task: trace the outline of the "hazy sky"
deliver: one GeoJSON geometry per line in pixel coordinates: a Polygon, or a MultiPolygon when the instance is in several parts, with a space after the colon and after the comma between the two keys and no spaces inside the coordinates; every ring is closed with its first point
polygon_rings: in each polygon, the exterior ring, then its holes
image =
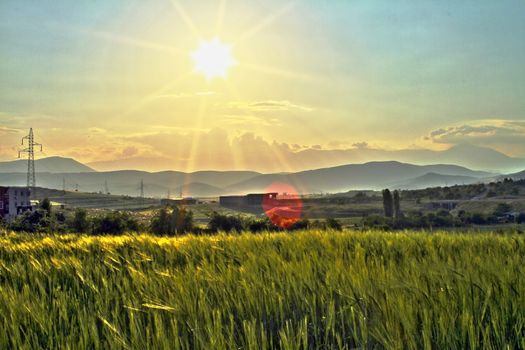
{"type": "Polygon", "coordinates": [[[525,157],[525,1],[281,1],[228,0],[224,1],[64,0],[1,0],[0,11],[0,159],[14,159],[20,138],[32,125],[48,155],[70,156],[103,169],[130,167],[146,169],[225,169],[290,170],[318,165],[303,157],[301,163],[294,162],[294,153],[315,150],[317,155],[347,149],[445,149],[455,144],[470,143],[493,148],[512,156],[525,157]],[[229,45],[238,64],[230,68],[226,77],[209,80],[194,71],[191,55],[201,41],[216,37],[229,45]]]}

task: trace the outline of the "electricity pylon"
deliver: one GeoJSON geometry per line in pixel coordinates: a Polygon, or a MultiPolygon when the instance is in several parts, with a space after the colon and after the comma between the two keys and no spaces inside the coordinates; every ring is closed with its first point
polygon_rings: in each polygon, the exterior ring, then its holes
{"type": "Polygon", "coordinates": [[[22,153],[27,153],[28,155],[27,183],[27,187],[31,190],[31,194],[33,198],[36,198],[36,182],[35,167],[34,156],[35,146],[40,147],[40,153],[43,149],[42,144],[34,142],[34,136],[32,127],[31,129],[30,127],[29,134],[22,138],[22,146],[26,145],[25,144],[24,140],[27,140],[27,147],[18,151],[18,157],[19,159],[22,153]]]}

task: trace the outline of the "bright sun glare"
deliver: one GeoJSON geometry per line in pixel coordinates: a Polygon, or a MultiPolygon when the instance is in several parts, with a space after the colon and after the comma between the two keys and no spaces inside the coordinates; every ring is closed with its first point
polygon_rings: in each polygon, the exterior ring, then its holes
{"type": "Polygon", "coordinates": [[[194,62],[194,70],[205,75],[208,80],[218,77],[226,78],[227,69],[237,63],[231,53],[231,47],[228,45],[222,42],[217,37],[209,41],[202,41],[197,49],[191,54],[194,62]]]}

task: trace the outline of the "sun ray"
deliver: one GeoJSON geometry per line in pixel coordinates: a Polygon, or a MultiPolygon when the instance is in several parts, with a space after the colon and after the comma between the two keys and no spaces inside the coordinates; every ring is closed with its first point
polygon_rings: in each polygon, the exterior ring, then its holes
{"type": "Polygon", "coordinates": [[[186,80],[191,74],[187,73],[174,80],[170,81],[151,93],[139,100],[123,113],[123,117],[129,115],[138,110],[142,108],[152,101],[158,98],[158,96],[163,94],[169,91],[186,80]]]}
{"type": "Polygon", "coordinates": [[[244,32],[244,33],[240,38],[235,41],[235,45],[253,36],[265,28],[277,19],[285,14],[292,9],[295,5],[297,1],[295,0],[287,3],[277,11],[266,17],[258,23],[251,28],[244,32]]]}
{"type": "Polygon", "coordinates": [[[196,38],[201,38],[201,36],[198,30],[193,21],[186,11],[183,6],[179,4],[179,2],[175,0],[171,0],[171,2],[178,14],[184,22],[188,28],[196,38]]]}
{"type": "MultiPolygon", "coordinates": [[[[197,132],[193,134],[192,142],[190,149],[189,158],[186,164],[184,184],[191,182],[191,177],[190,172],[195,171],[194,166],[195,168],[195,159],[197,158],[197,154],[199,150],[200,137],[202,136],[197,132]]],[[[196,117],[196,127],[201,129],[203,121],[207,108],[207,103],[208,99],[204,96],[200,98],[199,110],[196,117]]]]}
{"type": "Polygon", "coordinates": [[[313,81],[317,81],[321,80],[320,78],[315,76],[299,72],[295,72],[288,70],[284,70],[268,66],[250,63],[243,61],[240,66],[244,68],[259,72],[275,75],[282,76],[280,77],[295,79],[313,81]]]}
{"type": "Polygon", "coordinates": [[[220,35],[222,30],[225,12],[227,0],[220,0],[217,14],[216,25],[216,34],[219,35],[220,35]]]}
{"type": "Polygon", "coordinates": [[[187,53],[180,49],[167,45],[137,39],[124,36],[102,31],[94,30],[90,30],[75,28],[76,31],[83,34],[92,36],[107,40],[111,42],[116,43],[137,47],[151,49],[173,54],[178,55],[184,55],[187,53]]]}

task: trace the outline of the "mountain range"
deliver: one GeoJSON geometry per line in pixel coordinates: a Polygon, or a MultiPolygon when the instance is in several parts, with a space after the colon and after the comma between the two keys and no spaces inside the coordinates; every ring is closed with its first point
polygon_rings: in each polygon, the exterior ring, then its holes
{"type": "MultiPolygon", "coordinates": [[[[410,189],[481,182],[496,178],[499,174],[472,170],[461,166],[444,164],[424,165],[417,165],[391,161],[380,161],[361,164],[353,164],[289,173],[278,173],[264,174],[252,171],[199,171],[188,173],[177,171],[150,172],[133,170],[99,172],[70,158],[50,157],[36,161],[37,183],[42,187],[62,189],[64,182],[68,190],[77,189],[86,192],[97,192],[104,191],[106,182],[111,193],[135,196],[139,195],[139,183],[143,181],[146,196],[157,197],[164,197],[170,192],[173,197],[181,196],[211,197],[226,194],[240,194],[266,191],[272,184],[283,183],[291,185],[300,193],[341,192],[356,189],[372,189],[391,188],[410,189]]],[[[27,164],[22,161],[0,162],[0,185],[25,185],[27,164]]]]}
{"type": "MultiPolygon", "coordinates": [[[[54,156],[35,160],[35,169],[39,172],[62,173],[94,172],[96,171],[90,167],[79,162],[71,158],[67,158],[54,156]]],[[[23,159],[17,159],[19,160],[0,162],[0,173],[13,173],[26,172],[28,165],[27,160],[23,159]]]]}
{"type": "MultiPolygon", "coordinates": [[[[364,163],[371,161],[386,161],[395,160],[405,163],[423,165],[431,163],[442,164],[453,164],[463,166],[468,168],[500,173],[510,173],[520,171],[525,168],[525,159],[512,157],[488,147],[482,147],[470,144],[459,144],[444,150],[412,149],[396,150],[389,150],[374,148],[367,145],[359,148],[341,149],[325,149],[309,148],[298,151],[283,152],[282,156],[291,172],[312,169],[330,167],[337,165],[364,163]]],[[[152,170],[150,169],[166,170],[166,165],[174,164],[174,161],[166,158],[136,156],[127,158],[105,161],[99,161],[88,163],[89,167],[101,171],[113,171],[123,169],[152,170]]],[[[265,173],[269,173],[282,171],[280,162],[272,161],[271,155],[261,155],[261,159],[253,158],[246,160],[248,169],[265,173]]],[[[229,170],[230,165],[224,164],[224,168],[218,168],[215,170],[229,170]]]]}

